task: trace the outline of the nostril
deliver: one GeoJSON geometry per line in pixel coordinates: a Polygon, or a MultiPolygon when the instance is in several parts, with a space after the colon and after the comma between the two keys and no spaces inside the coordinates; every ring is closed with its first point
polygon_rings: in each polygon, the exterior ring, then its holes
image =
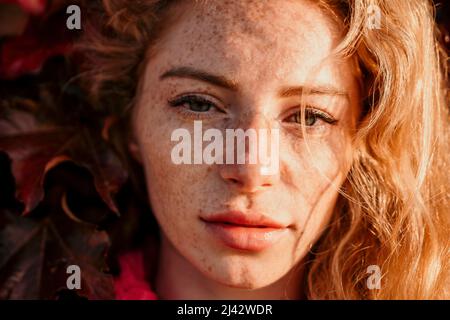
{"type": "Polygon", "coordinates": [[[235,184],[240,184],[240,181],[237,179],[233,178],[229,178],[229,182],[230,181],[235,184]]]}

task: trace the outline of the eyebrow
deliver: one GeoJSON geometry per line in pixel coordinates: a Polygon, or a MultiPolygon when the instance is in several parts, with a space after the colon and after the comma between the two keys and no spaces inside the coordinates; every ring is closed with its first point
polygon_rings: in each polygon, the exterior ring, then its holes
{"type": "Polygon", "coordinates": [[[220,87],[234,91],[238,90],[237,84],[233,81],[226,78],[222,76],[214,75],[204,71],[195,69],[188,67],[176,67],[178,68],[171,69],[160,76],[160,80],[171,77],[188,78],[202,81],[207,82],[220,87]]]}
{"type": "MultiPolygon", "coordinates": [[[[176,67],[165,72],[160,76],[160,80],[173,77],[194,79],[209,83],[232,91],[238,91],[238,86],[236,82],[225,77],[209,73],[205,71],[199,70],[189,67],[176,67]]],[[[284,97],[300,96],[306,93],[312,95],[343,96],[349,100],[349,96],[346,91],[340,90],[331,86],[324,86],[306,87],[301,85],[299,86],[295,86],[282,88],[279,93],[279,97],[286,98],[284,97]]]]}
{"type": "Polygon", "coordinates": [[[317,86],[313,87],[297,86],[292,87],[287,87],[281,90],[279,94],[280,97],[285,97],[300,96],[306,93],[310,95],[318,95],[337,96],[341,96],[349,100],[349,95],[346,91],[340,90],[334,87],[330,86],[317,86]]]}

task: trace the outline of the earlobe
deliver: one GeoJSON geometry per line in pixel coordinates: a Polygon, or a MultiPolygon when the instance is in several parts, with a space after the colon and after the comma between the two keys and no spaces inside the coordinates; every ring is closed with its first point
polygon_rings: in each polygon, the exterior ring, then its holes
{"type": "Polygon", "coordinates": [[[139,146],[138,145],[135,141],[130,141],[128,145],[128,148],[133,159],[134,159],[140,163],[142,163],[142,159],[139,146]]]}

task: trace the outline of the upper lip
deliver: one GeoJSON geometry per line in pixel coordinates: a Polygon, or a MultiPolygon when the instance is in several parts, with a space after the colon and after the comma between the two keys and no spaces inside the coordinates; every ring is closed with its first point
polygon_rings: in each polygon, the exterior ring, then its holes
{"type": "Polygon", "coordinates": [[[251,227],[258,228],[256,227],[265,228],[286,228],[287,226],[272,219],[262,214],[253,212],[245,213],[241,211],[228,211],[224,212],[216,213],[210,216],[206,217],[202,217],[201,219],[207,222],[214,223],[224,223],[237,225],[245,227],[251,227]]]}

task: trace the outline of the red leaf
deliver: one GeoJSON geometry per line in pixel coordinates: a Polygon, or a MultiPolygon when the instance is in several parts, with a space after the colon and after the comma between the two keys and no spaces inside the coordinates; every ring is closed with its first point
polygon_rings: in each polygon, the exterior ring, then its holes
{"type": "Polygon", "coordinates": [[[5,5],[0,3],[0,37],[11,36],[16,36],[20,35],[24,32],[27,25],[28,19],[28,14],[18,7],[13,5],[5,5]]]}
{"type": "Polygon", "coordinates": [[[22,7],[22,9],[30,13],[35,15],[39,15],[44,13],[46,8],[47,2],[46,0],[0,0],[0,3],[5,3],[16,4],[22,7]]]}
{"type": "Polygon", "coordinates": [[[16,197],[25,204],[24,214],[31,212],[42,200],[44,196],[43,184],[47,172],[64,161],[72,161],[76,164],[88,169],[93,176],[96,188],[99,194],[112,211],[119,213],[112,197],[119,189],[126,179],[127,175],[119,160],[111,150],[98,139],[91,137],[87,131],[72,127],[53,127],[39,124],[30,113],[16,110],[9,113],[8,119],[0,120],[0,149],[6,152],[12,161],[12,169],[16,182],[16,197]]]}
{"type": "Polygon", "coordinates": [[[26,74],[35,74],[39,72],[44,64],[50,57],[67,54],[71,51],[72,46],[67,43],[63,43],[55,44],[50,47],[40,47],[38,38],[28,38],[25,36],[8,41],[3,45],[0,58],[0,77],[7,79],[13,79],[26,74]]]}
{"type": "Polygon", "coordinates": [[[18,216],[8,211],[0,211],[0,275],[0,299],[55,299],[58,291],[67,289],[67,266],[76,264],[81,270],[81,289],[77,293],[90,299],[114,299],[114,284],[112,276],[102,272],[107,270],[105,259],[110,242],[106,232],[98,230],[92,225],[74,220],[54,204],[38,219],[18,216]]]}
{"type": "Polygon", "coordinates": [[[6,79],[13,79],[26,74],[35,74],[39,72],[46,61],[50,58],[56,56],[67,55],[71,52],[73,47],[72,40],[75,35],[74,32],[69,32],[66,27],[65,22],[65,16],[56,16],[43,22],[38,19],[31,19],[24,33],[21,35],[4,41],[1,47],[0,58],[0,77],[6,79]]]}

